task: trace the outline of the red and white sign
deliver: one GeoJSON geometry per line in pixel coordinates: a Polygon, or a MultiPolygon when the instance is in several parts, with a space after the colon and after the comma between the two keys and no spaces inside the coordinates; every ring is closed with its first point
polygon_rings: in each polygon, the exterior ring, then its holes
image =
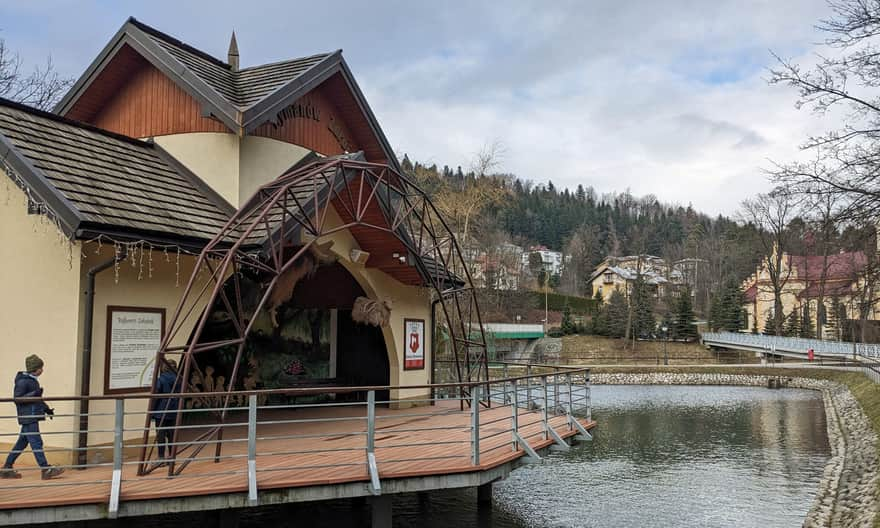
{"type": "Polygon", "coordinates": [[[404,366],[404,370],[415,369],[423,369],[425,366],[424,361],[425,355],[424,351],[425,345],[425,325],[424,320],[409,319],[405,319],[404,323],[405,327],[405,338],[404,347],[405,351],[404,366]]]}

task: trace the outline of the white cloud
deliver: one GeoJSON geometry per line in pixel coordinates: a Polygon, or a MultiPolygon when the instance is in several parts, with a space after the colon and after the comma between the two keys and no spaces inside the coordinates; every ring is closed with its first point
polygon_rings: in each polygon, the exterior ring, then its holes
{"type": "Polygon", "coordinates": [[[130,14],[218,56],[224,55],[230,30],[236,28],[244,65],[341,48],[393,146],[417,160],[467,167],[475,152],[488,141],[499,140],[507,147],[502,169],[535,181],[551,180],[558,186],[592,185],[599,193],[629,189],[636,194],[653,194],[668,202],[689,203],[709,213],[732,213],[743,198],[769,187],[761,171],[768,159],[791,160],[807,132],[826,125],[807,112],[793,109],[794,94],[786,88],[766,86],[764,67],[772,65],[771,49],[787,57],[805,57],[819,38],[812,26],[829,11],[824,0],[763,0],[589,2],[562,0],[555,2],[414,2],[404,1],[292,3],[281,0],[268,0],[243,11],[240,1],[220,0],[190,6],[190,15],[181,15],[178,2],[158,0],[149,3],[59,2],[50,4],[0,0],[1,35],[30,58],[39,59],[51,51],[61,71],[77,76],[130,14]]]}

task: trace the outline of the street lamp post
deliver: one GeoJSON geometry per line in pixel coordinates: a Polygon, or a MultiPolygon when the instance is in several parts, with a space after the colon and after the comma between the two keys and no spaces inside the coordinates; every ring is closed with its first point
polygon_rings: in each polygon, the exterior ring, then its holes
{"type": "Polygon", "coordinates": [[[664,325],[661,328],[664,334],[664,344],[663,348],[664,356],[664,365],[668,365],[667,343],[668,339],[668,327],[664,325]]]}

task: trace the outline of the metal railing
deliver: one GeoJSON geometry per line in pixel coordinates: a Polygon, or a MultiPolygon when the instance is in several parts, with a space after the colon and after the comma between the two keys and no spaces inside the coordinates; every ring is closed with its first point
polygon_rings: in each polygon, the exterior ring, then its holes
{"type": "Polygon", "coordinates": [[[720,332],[716,333],[704,333],[701,337],[704,344],[728,344],[748,347],[757,351],[774,351],[807,354],[807,351],[812,349],[816,355],[837,356],[852,358],[880,358],[880,345],[876,344],[858,343],[789,337],[727,332],[720,332]]]}
{"type": "MultiPolygon", "coordinates": [[[[370,494],[382,494],[381,474],[395,475],[396,467],[415,462],[435,473],[447,470],[462,472],[462,466],[484,469],[496,455],[522,450],[527,458],[538,459],[534,446],[546,440],[562,449],[569,447],[558,432],[559,427],[589,437],[588,431],[576,417],[591,418],[589,369],[505,363],[494,366],[489,380],[477,383],[456,383],[413,386],[323,387],[236,392],[223,427],[223,440],[200,439],[200,432],[218,427],[217,415],[224,406],[203,404],[229,396],[227,392],[153,396],[139,395],[42,398],[48,405],[74,410],[58,414],[43,427],[44,452],[50,459],[66,457],[68,461],[55,467],[85,471],[74,478],[0,480],[0,510],[7,491],[32,489],[51,503],[53,487],[81,486],[83,495],[109,496],[107,516],[117,517],[124,489],[128,500],[139,500],[144,483],[161,481],[167,495],[205,494],[206,482],[221,482],[224,489],[247,487],[249,505],[257,505],[260,480],[271,479],[273,487],[296,487],[322,480],[308,475],[334,473],[340,482],[364,482],[370,494]],[[156,459],[154,439],[143,445],[144,424],[151,398],[181,398],[185,420],[178,430],[178,440],[165,446],[218,444],[215,453],[199,455],[200,450],[178,452],[174,461],[156,459]],[[91,400],[87,446],[64,447],[65,440],[78,437],[81,414],[74,411],[84,399],[91,400]],[[423,396],[378,400],[377,394],[422,392],[423,396]],[[176,475],[173,464],[189,464],[189,470],[176,475]],[[141,460],[140,451],[148,447],[148,455],[141,460]],[[391,409],[399,404],[412,405],[405,409],[391,409]],[[364,396],[363,401],[343,401],[364,396]]],[[[0,438],[11,443],[17,435],[17,414],[0,415],[0,438]]],[[[19,470],[27,477],[41,468],[24,466],[19,470]]],[[[11,409],[15,400],[4,398],[0,403],[11,409]]]]}

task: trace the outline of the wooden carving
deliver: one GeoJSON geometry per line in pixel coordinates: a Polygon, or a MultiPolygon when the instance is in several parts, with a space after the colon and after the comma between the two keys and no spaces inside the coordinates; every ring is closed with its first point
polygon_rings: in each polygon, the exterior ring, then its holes
{"type": "Polygon", "coordinates": [[[334,263],[337,259],[336,255],[330,251],[333,241],[322,244],[314,244],[290,267],[280,275],[267,301],[268,309],[270,314],[273,327],[278,328],[277,311],[280,306],[291,299],[296,285],[301,279],[313,276],[318,267],[334,263]]]}
{"type": "Polygon", "coordinates": [[[391,301],[386,299],[381,301],[369,299],[365,297],[357,297],[354,303],[351,316],[354,321],[359,323],[372,325],[378,327],[387,326],[389,322],[392,305],[391,301]]]}

